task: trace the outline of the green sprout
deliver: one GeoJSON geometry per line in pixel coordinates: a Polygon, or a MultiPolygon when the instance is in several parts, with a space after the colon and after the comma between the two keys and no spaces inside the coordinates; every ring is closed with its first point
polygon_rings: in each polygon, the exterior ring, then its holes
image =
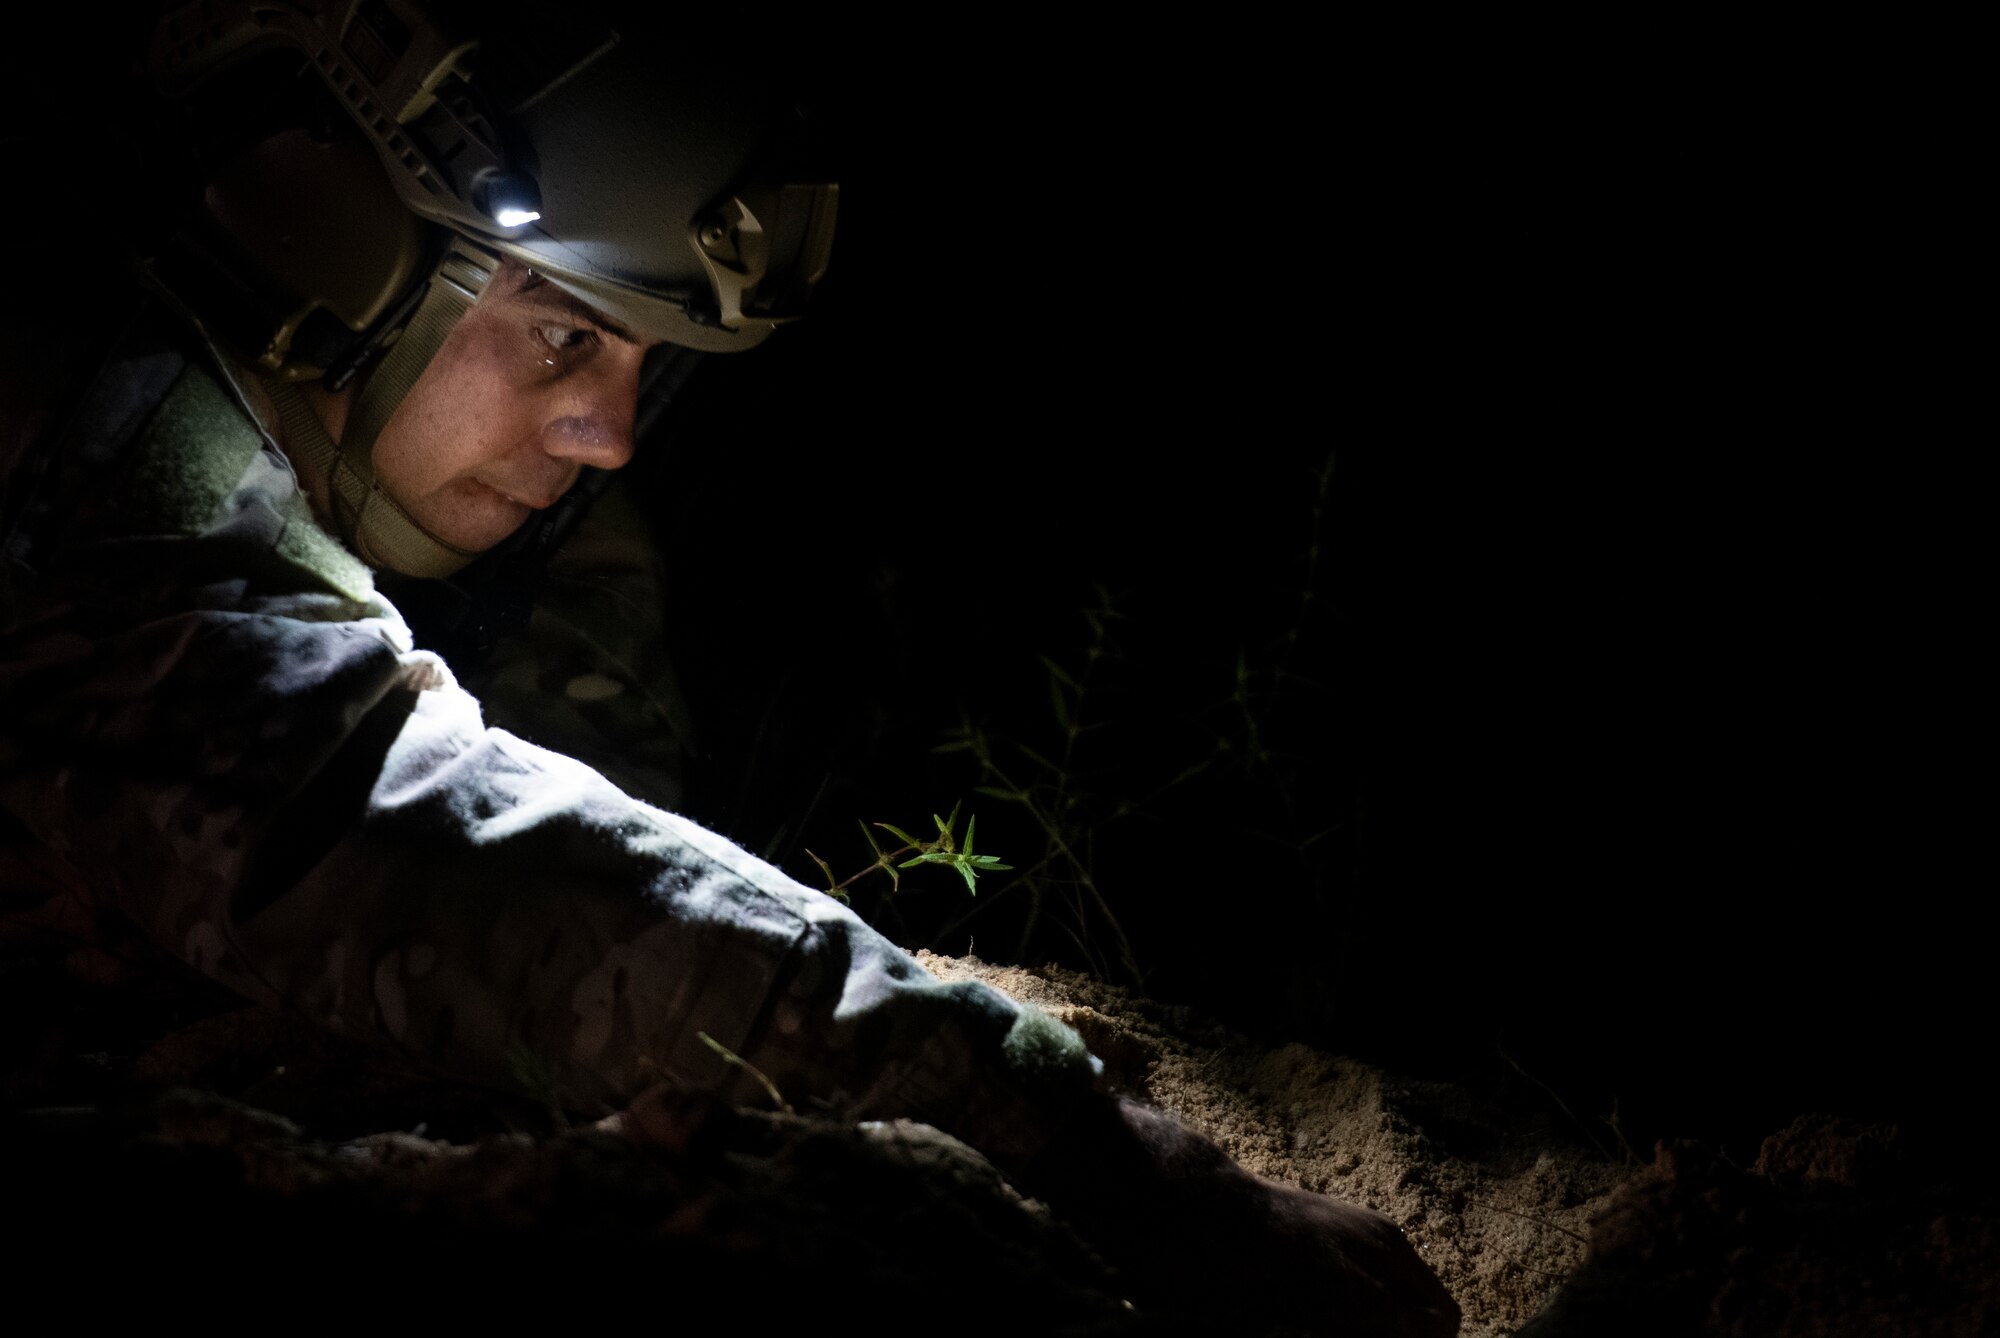
{"type": "MultiPolygon", "coordinates": [[[[933,820],[939,831],[938,839],[922,848],[922,852],[897,867],[907,869],[923,863],[939,863],[956,868],[964,879],[970,894],[977,895],[976,875],[981,872],[1012,870],[1012,866],[1000,862],[996,856],[974,854],[974,835],[976,828],[976,815],[968,820],[963,851],[955,850],[954,829],[961,805],[955,805],[950,819],[940,819],[934,813],[933,820]]],[[[881,824],[911,846],[918,845],[912,837],[896,828],[881,824]]]]}
{"type": "Polygon", "coordinates": [[[994,855],[975,854],[976,815],[969,818],[962,849],[958,848],[955,828],[962,805],[961,800],[948,819],[932,816],[939,833],[935,839],[925,842],[893,824],[879,822],[872,825],[890,833],[904,843],[897,850],[885,851],[864,822],[860,828],[876,858],[873,863],[845,880],[836,880],[828,863],[808,849],[807,853],[827,876],[827,893],[845,902],[849,901],[845,888],[870,873],[880,870],[889,875],[893,891],[900,891],[900,872],[922,864],[941,864],[957,869],[971,894],[977,896],[977,874],[1013,869],[994,855]]]}

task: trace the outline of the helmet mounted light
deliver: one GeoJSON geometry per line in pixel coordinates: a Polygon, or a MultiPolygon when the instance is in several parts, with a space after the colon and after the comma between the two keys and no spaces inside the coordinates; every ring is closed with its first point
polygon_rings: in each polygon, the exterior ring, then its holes
{"type": "Polygon", "coordinates": [[[532,177],[520,171],[500,171],[486,174],[476,186],[475,193],[481,206],[501,229],[514,230],[541,219],[541,195],[532,177]]]}

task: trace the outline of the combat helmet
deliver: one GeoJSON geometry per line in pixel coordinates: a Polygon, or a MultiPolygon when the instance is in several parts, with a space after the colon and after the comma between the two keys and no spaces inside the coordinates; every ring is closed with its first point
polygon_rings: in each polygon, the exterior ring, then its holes
{"type": "Polygon", "coordinates": [[[292,447],[325,479],[341,535],[371,564],[418,576],[447,576],[475,557],[427,533],[376,481],[370,458],[376,436],[505,256],[647,338],[703,354],[750,349],[800,313],[827,266],[838,194],[781,62],[754,60],[741,39],[706,41],[680,20],[670,29],[643,10],[610,17],[588,3],[518,0],[452,9],[415,0],[194,0],[158,21],[147,62],[157,91],[195,112],[203,180],[200,205],[150,260],[153,277],[267,378],[292,447]],[[341,441],[332,442],[292,385],[317,380],[335,391],[364,374],[341,441]]]}

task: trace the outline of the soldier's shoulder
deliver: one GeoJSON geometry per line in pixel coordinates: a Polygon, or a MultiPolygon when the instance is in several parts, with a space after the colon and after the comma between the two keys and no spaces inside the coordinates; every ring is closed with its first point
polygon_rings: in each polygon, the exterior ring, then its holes
{"type": "Polygon", "coordinates": [[[33,442],[17,450],[6,475],[4,523],[7,556],[18,566],[36,572],[60,563],[64,555],[116,544],[137,555],[136,541],[201,541],[169,562],[187,558],[202,569],[233,562],[275,589],[323,590],[372,613],[381,605],[369,569],[320,526],[284,455],[241,396],[240,389],[197,338],[155,309],[136,311],[87,378],[78,379],[68,404],[42,411],[33,442]]]}

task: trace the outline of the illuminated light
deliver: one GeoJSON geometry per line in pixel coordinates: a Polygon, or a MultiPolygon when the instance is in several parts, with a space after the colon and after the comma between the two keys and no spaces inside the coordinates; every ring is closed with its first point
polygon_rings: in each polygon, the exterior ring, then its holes
{"type": "Polygon", "coordinates": [[[475,178],[470,202],[503,229],[515,229],[540,219],[542,200],[537,182],[526,173],[508,170],[484,171],[475,178]]]}

